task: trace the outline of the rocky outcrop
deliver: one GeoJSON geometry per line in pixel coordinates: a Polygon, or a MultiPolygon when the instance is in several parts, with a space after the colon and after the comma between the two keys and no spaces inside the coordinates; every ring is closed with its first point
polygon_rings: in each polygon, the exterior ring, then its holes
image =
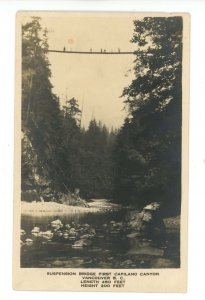
{"type": "Polygon", "coordinates": [[[131,212],[128,223],[128,225],[132,230],[133,232],[128,235],[133,236],[138,236],[136,235],[144,236],[149,239],[161,239],[163,240],[165,238],[166,230],[162,217],[160,208],[160,204],[158,202],[154,202],[144,207],[141,212],[137,211],[135,211],[131,212]]]}
{"type": "Polygon", "coordinates": [[[30,202],[35,201],[42,201],[42,198],[44,201],[48,198],[46,194],[52,194],[50,187],[51,183],[48,179],[43,168],[39,168],[39,165],[36,152],[29,137],[29,133],[25,131],[22,134],[22,147],[21,170],[21,180],[22,184],[21,185],[22,192],[21,196],[22,200],[30,202]],[[46,189],[50,189],[49,193],[46,189]],[[43,193],[44,198],[41,197],[43,193]]]}

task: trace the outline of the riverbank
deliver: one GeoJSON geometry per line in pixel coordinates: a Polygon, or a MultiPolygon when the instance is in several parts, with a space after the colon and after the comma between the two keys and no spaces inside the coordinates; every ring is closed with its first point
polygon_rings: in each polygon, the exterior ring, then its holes
{"type": "Polygon", "coordinates": [[[28,202],[22,201],[21,204],[21,213],[25,215],[25,214],[30,215],[30,214],[34,215],[45,214],[49,215],[50,214],[60,213],[60,214],[81,213],[95,213],[95,212],[116,210],[120,208],[122,206],[115,204],[114,204],[105,199],[93,199],[88,203],[88,207],[80,206],[75,206],[63,204],[55,202],[28,202]]]}
{"type": "Polygon", "coordinates": [[[26,202],[22,201],[21,204],[21,212],[22,214],[26,214],[39,215],[40,213],[49,214],[60,213],[64,214],[69,213],[92,212],[96,212],[100,210],[100,208],[94,207],[88,207],[74,206],[63,204],[58,203],[54,202],[26,202]]]}

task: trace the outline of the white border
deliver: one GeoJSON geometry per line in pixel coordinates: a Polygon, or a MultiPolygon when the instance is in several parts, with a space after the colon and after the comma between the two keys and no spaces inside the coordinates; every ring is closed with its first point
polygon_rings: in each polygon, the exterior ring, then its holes
{"type": "Polygon", "coordinates": [[[97,297],[102,299],[109,294],[99,293],[74,293],[70,294],[59,292],[17,292],[12,290],[12,233],[13,171],[13,116],[15,49],[15,15],[17,10],[86,10],[95,11],[99,10],[108,11],[138,11],[187,12],[191,13],[191,74],[190,129],[190,184],[189,215],[189,270],[188,293],[184,294],[132,294],[117,293],[110,295],[113,299],[122,299],[125,297],[145,299],[152,297],[152,299],[162,299],[165,297],[179,299],[204,299],[205,294],[204,289],[204,238],[205,188],[205,102],[205,1],[201,0],[184,0],[157,1],[153,0],[135,1],[134,0],[126,1],[109,0],[105,1],[78,1],[52,0],[46,1],[40,0],[30,1],[0,0],[0,36],[1,40],[0,49],[0,65],[1,101],[2,105],[0,111],[0,154],[1,152],[0,169],[1,204],[0,227],[0,274],[0,299],[41,299],[51,299],[72,297],[72,300],[83,298],[90,299],[97,297]]]}

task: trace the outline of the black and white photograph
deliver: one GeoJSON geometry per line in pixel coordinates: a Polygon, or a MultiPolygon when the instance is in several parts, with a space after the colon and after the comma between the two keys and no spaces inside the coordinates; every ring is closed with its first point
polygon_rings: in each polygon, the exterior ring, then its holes
{"type": "MultiPolygon", "coordinates": [[[[19,179],[17,183],[19,190],[14,200],[19,210],[19,261],[20,269],[49,269],[51,273],[59,269],[83,269],[90,273],[93,269],[112,270],[129,270],[133,274],[139,270],[145,274],[152,274],[158,270],[181,270],[183,257],[182,232],[183,217],[186,218],[186,183],[183,177],[183,163],[187,163],[184,154],[188,150],[182,145],[186,138],[188,121],[184,117],[184,109],[188,104],[188,86],[185,85],[184,60],[189,51],[187,47],[188,33],[184,30],[187,17],[182,14],[98,13],[83,13],[37,12],[18,12],[17,17],[18,34],[17,38],[18,50],[16,56],[19,67],[17,74],[17,84],[18,106],[17,119],[19,123],[17,155],[19,179]]],[[[114,283],[123,285],[124,281],[114,283]]]]}

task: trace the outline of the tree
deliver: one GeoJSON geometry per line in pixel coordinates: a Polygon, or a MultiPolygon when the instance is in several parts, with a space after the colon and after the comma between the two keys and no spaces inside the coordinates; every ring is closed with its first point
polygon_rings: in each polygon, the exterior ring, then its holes
{"type": "MultiPolygon", "coordinates": [[[[52,93],[51,74],[50,65],[46,54],[48,49],[47,36],[47,30],[42,31],[40,23],[40,18],[34,16],[31,21],[22,26],[22,130],[30,140],[32,146],[36,153],[38,160],[38,172],[47,177],[51,180],[53,186],[58,189],[62,189],[65,184],[63,184],[64,178],[64,173],[63,168],[65,156],[63,147],[61,147],[62,143],[62,137],[61,133],[62,129],[62,118],[59,105],[59,100],[56,95],[52,93]]],[[[26,152],[22,159],[27,161],[26,152]]]]}
{"type": "Polygon", "coordinates": [[[161,201],[164,211],[171,214],[179,213],[181,200],[181,141],[182,81],[182,17],[147,17],[142,20],[138,20],[134,21],[134,33],[132,42],[136,44],[134,73],[135,71],[135,78],[128,87],[124,89],[123,96],[126,97],[125,104],[128,110],[128,115],[121,130],[120,130],[115,151],[116,156],[115,161],[116,168],[115,177],[115,197],[124,203],[129,202],[133,203],[139,207],[154,201],[161,201]]]}
{"type": "Polygon", "coordinates": [[[67,164],[65,163],[64,165],[67,181],[71,190],[74,190],[77,186],[78,188],[80,183],[79,180],[79,175],[81,172],[80,157],[80,153],[82,145],[81,141],[82,139],[80,126],[81,118],[81,112],[78,102],[75,98],[71,98],[70,100],[66,100],[66,104],[63,108],[63,132],[62,130],[63,135],[64,145],[66,150],[67,160],[67,164]]]}
{"type": "Polygon", "coordinates": [[[63,106],[64,111],[64,115],[75,121],[76,125],[80,126],[81,116],[81,110],[79,109],[79,105],[77,100],[74,98],[69,99],[71,100],[66,100],[66,106],[63,106]]]}
{"type": "Polygon", "coordinates": [[[90,121],[89,128],[85,131],[81,131],[82,142],[79,153],[80,170],[81,170],[78,174],[78,178],[79,186],[81,190],[82,194],[85,198],[111,198],[113,193],[113,165],[112,156],[113,144],[111,140],[115,137],[110,138],[110,133],[107,127],[100,122],[98,122],[94,119],[90,121]]]}

